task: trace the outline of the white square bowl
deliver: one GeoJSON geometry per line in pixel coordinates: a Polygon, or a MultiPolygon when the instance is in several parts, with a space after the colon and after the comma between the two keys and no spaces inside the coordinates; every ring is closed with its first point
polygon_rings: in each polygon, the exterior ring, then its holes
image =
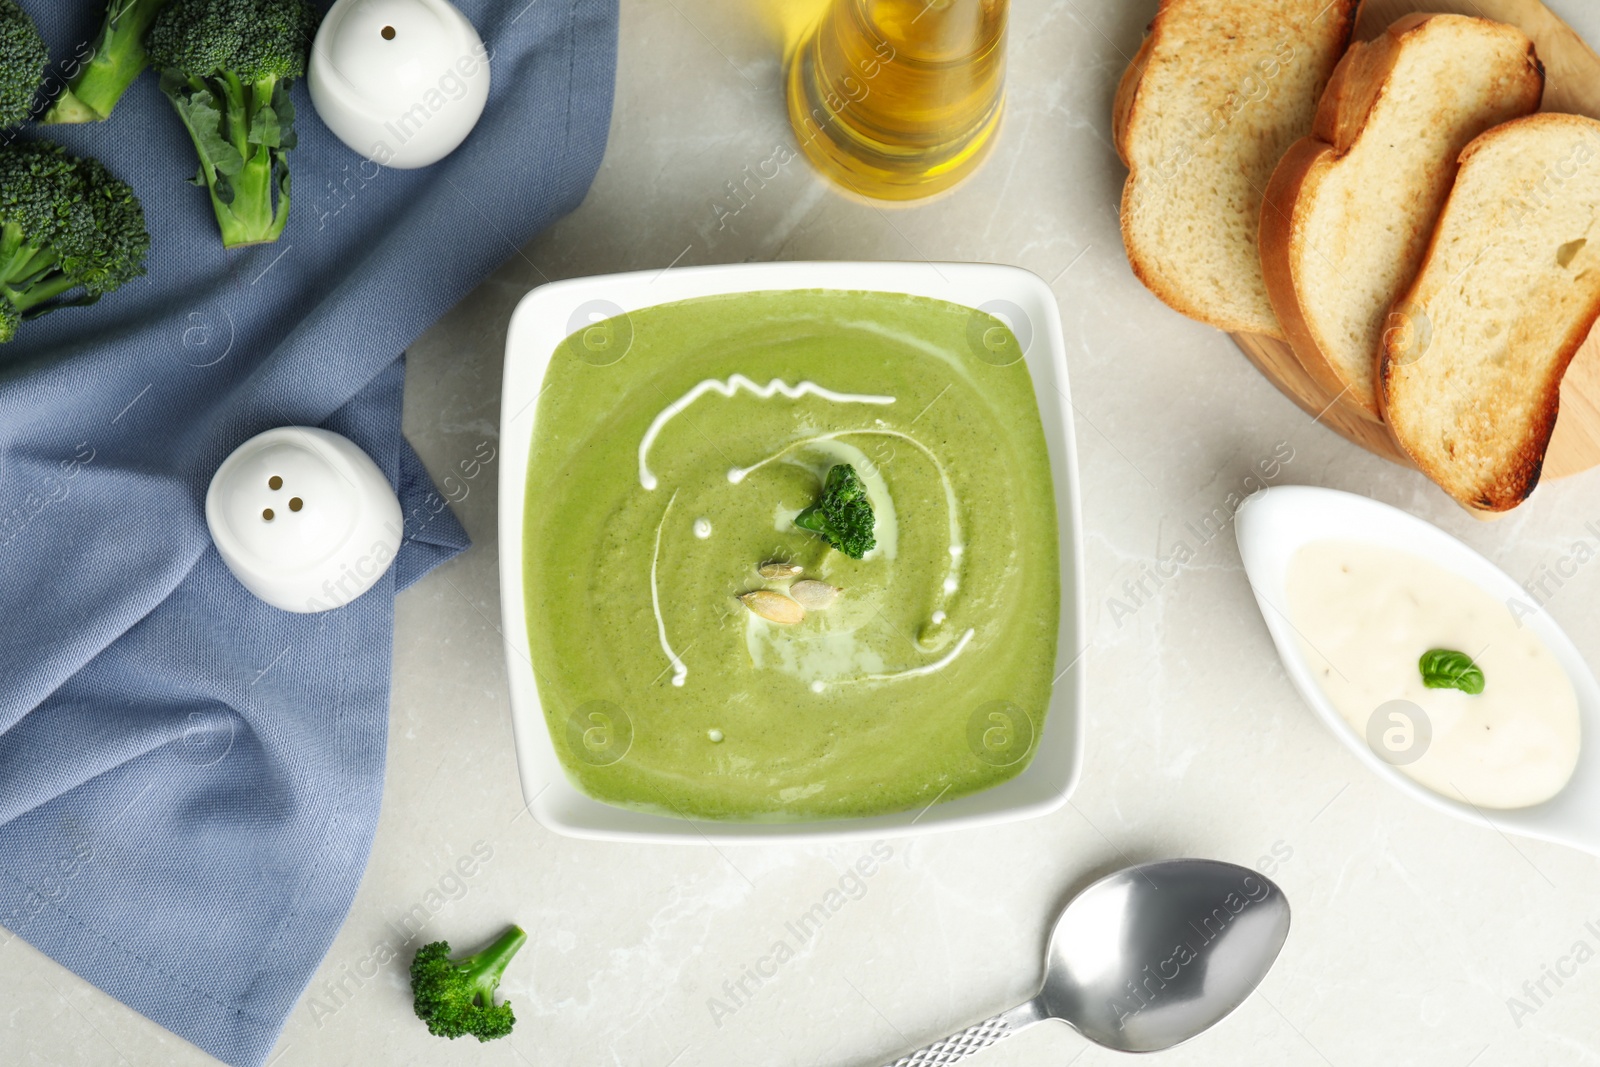
{"type": "Polygon", "coordinates": [[[523,794],[530,809],[545,827],[574,837],[639,842],[745,842],[899,836],[999,823],[1046,814],[1066,803],[1082,768],[1085,636],[1079,491],[1072,411],[1058,305],[1046,282],[1026,270],[997,264],[864,263],[760,263],[651,271],[568,280],[538,287],[521,301],[509,325],[502,397],[499,491],[500,589],[512,716],[523,794]],[[849,290],[914,295],[980,309],[1008,322],[1024,349],[1047,444],[1058,514],[1061,602],[1055,680],[1045,726],[1029,766],[1020,775],[996,787],[926,809],[866,818],[786,823],[749,823],[677,819],[608,805],[581,792],[567,777],[547,728],[531,663],[523,587],[523,538],[529,451],[545,372],[560,342],[598,318],[705,296],[798,289],[849,290]]]}

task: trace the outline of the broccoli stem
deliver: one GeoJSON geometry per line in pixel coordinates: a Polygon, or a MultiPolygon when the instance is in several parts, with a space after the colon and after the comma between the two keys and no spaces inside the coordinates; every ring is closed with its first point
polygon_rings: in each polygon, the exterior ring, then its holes
{"type": "Polygon", "coordinates": [[[19,281],[27,277],[31,271],[22,269],[41,252],[38,248],[23,244],[20,228],[12,223],[7,223],[0,231],[0,263],[0,280],[8,283],[19,281]]]}
{"type": "Polygon", "coordinates": [[[15,307],[19,313],[24,313],[39,305],[60,295],[78,285],[78,280],[70,275],[63,273],[19,291],[8,286],[0,286],[0,291],[15,307]]]}
{"type": "Polygon", "coordinates": [[[248,157],[251,147],[248,141],[248,127],[250,110],[245,87],[237,76],[230,71],[220,71],[212,77],[221,85],[222,93],[218,96],[224,103],[224,134],[243,157],[248,157]]]}
{"type": "Polygon", "coordinates": [[[225,247],[231,248],[276,241],[287,222],[287,204],[281,201],[275,213],[273,199],[273,164],[270,151],[258,146],[255,155],[248,158],[240,172],[229,179],[233,190],[233,202],[224,204],[212,191],[212,200],[225,247]]]}
{"type": "Polygon", "coordinates": [[[0,240],[0,254],[4,254],[5,260],[0,266],[0,290],[19,312],[24,312],[70,289],[76,283],[71,276],[62,273],[47,282],[39,281],[59,262],[59,255],[54,248],[41,249],[22,244],[18,238],[10,233],[15,227],[7,225],[5,234],[0,240]]]}
{"type": "Polygon", "coordinates": [[[44,124],[77,124],[100,121],[108,117],[108,113],[104,113],[86,103],[68,86],[56,99],[40,121],[44,124]]]}
{"type": "Polygon", "coordinates": [[[494,993],[512,958],[527,940],[527,935],[519,926],[512,925],[484,950],[454,962],[454,965],[472,974],[485,1008],[494,1005],[494,993]]]}
{"type": "Polygon", "coordinates": [[[187,80],[192,92],[211,92],[221,109],[221,128],[217,131],[238,153],[243,162],[236,173],[220,171],[207,149],[205,136],[193,126],[183,106],[177,109],[196,147],[201,163],[201,175],[207,187],[225,249],[277,241],[287,224],[289,207],[286,181],[280,186],[276,172],[278,149],[249,141],[250,119],[264,103],[270,102],[277,80],[273,77],[246,85],[232,72],[219,72],[208,81],[192,77],[187,80]],[[219,183],[227,190],[219,196],[219,183]]]}
{"type": "Polygon", "coordinates": [[[59,253],[53,248],[46,249],[23,249],[22,252],[31,254],[19,254],[3,277],[6,283],[13,286],[26,285],[56,266],[59,260],[59,253]]]}
{"type": "Polygon", "coordinates": [[[90,61],[73,77],[41,121],[47,124],[72,124],[105,120],[130,85],[148,65],[143,42],[144,35],[167,0],[109,0],[109,7],[90,61]]]}
{"type": "Polygon", "coordinates": [[[250,143],[249,134],[251,119],[262,105],[271,101],[276,79],[270,77],[245,86],[234,73],[224,71],[219,75],[227,103],[224,133],[245,161],[240,173],[232,177],[233,201],[224,205],[213,196],[225,248],[277,241],[286,224],[288,212],[287,197],[280,197],[275,211],[274,150],[267,145],[250,143]]]}
{"type": "Polygon", "coordinates": [[[45,124],[68,124],[101,121],[106,120],[126,90],[148,64],[142,46],[109,53],[99,53],[69,84],[42,119],[45,124]]]}

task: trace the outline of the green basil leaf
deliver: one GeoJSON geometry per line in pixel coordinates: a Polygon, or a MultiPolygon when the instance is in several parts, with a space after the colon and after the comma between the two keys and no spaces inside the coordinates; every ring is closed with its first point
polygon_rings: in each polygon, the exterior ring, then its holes
{"type": "Polygon", "coordinates": [[[1427,652],[1419,659],[1419,667],[1425,687],[1432,689],[1454,688],[1470,695],[1478,695],[1484,692],[1486,681],[1482,671],[1468,655],[1458,651],[1443,649],[1435,649],[1427,652]]]}

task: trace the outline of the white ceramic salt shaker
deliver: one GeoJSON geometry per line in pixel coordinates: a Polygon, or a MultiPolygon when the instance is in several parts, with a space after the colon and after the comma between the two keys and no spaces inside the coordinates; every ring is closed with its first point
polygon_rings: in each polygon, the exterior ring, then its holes
{"type": "Polygon", "coordinates": [[[212,538],[227,566],[245,587],[267,603],[290,612],[311,613],[343,606],[370,589],[389,568],[403,537],[403,516],[396,494],[374,461],[349,439],[323,429],[281,426],[248,439],[221,464],[209,485],[205,513],[212,538]]]}
{"type": "Polygon", "coordinates": [[[307,83],[315,109],[327,126],[350,148],[379,165],[407,169],[429,166],[457,148],[476,125],[488,97],[490,79],[488,52],[471,22],[447,0],[337,0],[323,21],[314,40],[307,83]]]}

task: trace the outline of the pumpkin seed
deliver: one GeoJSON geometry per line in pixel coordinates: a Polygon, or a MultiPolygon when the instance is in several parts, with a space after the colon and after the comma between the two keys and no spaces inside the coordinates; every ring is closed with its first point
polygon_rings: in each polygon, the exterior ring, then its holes
{"type": "Polygon", "coordinates": [[[843,590],[827,583],[815,580],[803,580],[795,583],[790,589],[790,596],[808,611],[819,611],[827,609],[837,598],[843,590]]]}
{"type": "Polygon", "coordinates": [[[756,590],[742,595],[738,598],[751,612],[768,621],[781,625],[794,625],[804,621],[805,611],[800,603],[781,593],[769,590],[756,590]]]}

